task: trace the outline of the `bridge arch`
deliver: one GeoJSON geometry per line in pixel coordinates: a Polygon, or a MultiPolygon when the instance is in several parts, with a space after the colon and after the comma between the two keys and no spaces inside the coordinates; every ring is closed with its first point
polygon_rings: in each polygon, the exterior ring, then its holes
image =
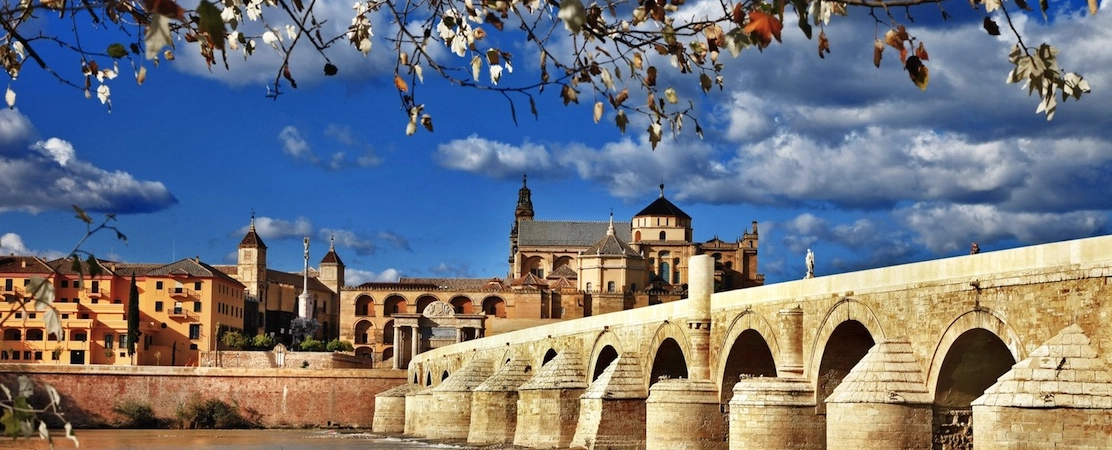
{"type": "Polygon", "coordinates": [[[809,370],[804,376],[814,381],[816,401],[816,411],[821,414],[825,414],[825,399],[841,382],[846,375],[877,341],[885,339],[885,333],[877,316],[870,306],[852,298],[847,297],[841,299],[831,307],[823,318],[816,335],[808,364],[809,370]],[[828,355],[828,350],[833,350],[832,354],[828,355]]]}
{"type": "Polygon", "coordinates": [[[746,311],[739,315],[730,323],[723,341],[723,348],[718,354],[717,375],[716,379],[722,402],[728,402],[733,394],[733,384],[740,380],[740,375],[744,371],[747,375],[777,377],[775,357],[780,354],[775,329],[765,317],[753,311],[746,311]],[[747,356],[750,360],[743,360],[747,356]]]}
{"type": "Polygon", "coordinates": [[[953,320],[941,335],[929,362],[926,384],[928,390],[933,398],[937,398],[938,394],[937,390],[940,376],[949,356],[956,350],[955,344],[960,345],[977,336],[970,333],[981,330],[994,336],[999,340],[998,344],[1006,348],[1012,359],[1012,364],[1027,357],[1022,341],[1018,333],[999,316],[990,310],[984,309],[973,309],[962,314],[953,320]]]}
{"type": "Polygon", "coordinates": [[[593,382],[622,352],[622,348],[615,334],[605,329],[595,340],[589,356],[589,360],[586,365],[590,377],[587,382],[593,382]]]}
{"type": "MultiPolygon", "coordinates": [[[[670,369],[682,370],[682,376],[686,377],[688,373],[687,365],[690,360],[690,345],[682,328],[676,323],[669,321],[664,321],[656,329],[642,353],[646,358],[647,364],[643,368],[646,372],[644,377],[646,392],[651,385],[657,381],[653,375],[654,371],[657,367],[658,359],[663,363],[667,360],[674,359],[682,360],[683,368],[675,367],[670,369]],[[665,351],[661,354],[662,346],[665,351]]],[[[670,376],[673,373],[664,373],[670,376]]]]}
{"type": "Polygon", "coordinates": [[[819,367],[826,347],[836,328],[845,322],[854,321],[860,323],[868,332],[874,342],[886,338],[886,335],[877,316],[871,307],[855,299],[847,297],[841,299],[830,308],[824,316],[816,333],[814,342],[811,347],[807,364],[808,372],[803,376],[817,380],[819,367]]]}

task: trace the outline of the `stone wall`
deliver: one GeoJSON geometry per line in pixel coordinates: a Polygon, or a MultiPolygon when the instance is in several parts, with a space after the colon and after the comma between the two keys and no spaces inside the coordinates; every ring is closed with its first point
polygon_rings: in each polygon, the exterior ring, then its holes
{"type": "MultiPolygon", "coordinates": [[[[177,408],[193,396],[218,399],[239,405],[242,411],[257,418],[261,425],[268,427],[316,427],[335,426],[370,427],[374,419],[375,394],[405,382],[404,372],[392,370],[234,369],[131,366],[55,366],[1,364],[0,369],[0,382],[14,389],[17,375],[29,375],[36,385],[52,384],[62,396],[61,408],[67,418],[77,427],[93,427],[111,424],[118,419],[112,408],[128,400],[149,404],[158,418],[173,418],[177,408]]],[[[40,389],[34,404],[46,404],[40,389]]]]}
{"type": "Polygon", "coordinates": [[[343,353],[329,352],[295,352],[285,351],[280,357],[277,351],[202,351],[200,358],[200,367],[215,367],[245,369],[305,368],[318,370],[341,369],[369,369],[373,367],[373,361],[368,358],[363,358],[343,353]]]}

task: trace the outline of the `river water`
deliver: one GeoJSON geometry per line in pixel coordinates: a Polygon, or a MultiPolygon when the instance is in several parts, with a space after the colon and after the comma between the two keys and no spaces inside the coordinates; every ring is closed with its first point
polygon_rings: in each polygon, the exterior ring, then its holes
{"type": "MultiPolygon", "coordinates": [[[[149,450],[379,450],[396,449],[401,450],[424,449],[465,449],[472,450],[483,447],[470,446],[462,442],[455,445],[381,436],[352,431],[316,430],[78,430],[77,435],[80,442],[79,449],[112,450],[138,449],[149,450]]],[[[0,437],[0,449],[36,450],[49,448],[46,441],[36,438],[14,440],[0,437]]],[[[74,443],[62,437],[55,437],[55,449],[75,449],[74,443]]],[[[485,449],[508,449],[514,446],[496,446],[485,449]]]]}

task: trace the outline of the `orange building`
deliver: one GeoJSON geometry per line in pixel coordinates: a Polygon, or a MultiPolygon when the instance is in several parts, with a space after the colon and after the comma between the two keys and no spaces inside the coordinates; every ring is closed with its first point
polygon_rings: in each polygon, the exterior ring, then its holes
{"type": "Polygon", "coordinates": [[[54,288],[55,304],[64,331],[61,336],[46,332],[41,312],[29,307],[24,312],[18,303],[5,303],[0,309],[3,319],[0,323],[0,362],[71,364],[160,365],[196,365],[200,350],[216,349],[219,330],[242,329],[246,312],[244,285],[219,270],[196,259],[188,258],[169,264],[129,264],[101,261],[81,262],[77,268],[69,258],[46,261],[32,256],[0,256],[0,292],[7,296],[27,297],[26,288],[35,276],[45,278],[54,288]],[[128,304],[132,276],[138,289],[140,306],[140,336],[132,356],[127,353],[128,304]]]}

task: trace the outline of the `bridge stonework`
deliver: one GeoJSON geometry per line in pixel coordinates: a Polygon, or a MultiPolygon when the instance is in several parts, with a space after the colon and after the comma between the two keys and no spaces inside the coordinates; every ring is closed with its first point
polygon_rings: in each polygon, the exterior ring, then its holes
{"type": "Polygon", "coordinates": [[[1072,449],[1112,448],[1112,380],[1107,363],[1112,347],[1112,328],[1103,325],[1112,319],[1112,237],[1107,236],[944,259],[710,294],[714,273],[698,275],[709,256],[691,258],[690,299],[556,323],[447,346],[418,355],[408,366],[410,387],[379,393],[380,411],[396,417],[404,406],[404,435],[457,437],[470,424],[471,442],[517,444],[537,448],[932,448],[1019,449],[1041,442],[1072,449]],[[463,395],[459,389],[473,389],[487,377],[498,379],[508,365],[514,382],[497,381],[500,406],[517,400],[515,412],[499,415],[494,428],[489,395],[463,395]],[[453,394],[431,399],[431,389],[448,382],[453,394]],[[429,430],[441,424],[453,431],[429,430]]]}

